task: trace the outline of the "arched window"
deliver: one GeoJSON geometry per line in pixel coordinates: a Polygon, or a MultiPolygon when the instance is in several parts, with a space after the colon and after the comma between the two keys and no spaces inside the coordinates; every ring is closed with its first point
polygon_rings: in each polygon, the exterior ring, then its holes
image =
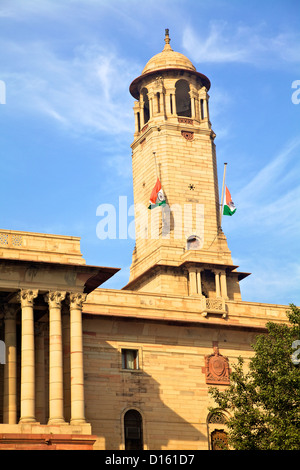
{"type": "Polygon", "coordinates": [[[201,249],[201,242],[200,238],[196,235],[192,235],[188,237],[187,242],[187,250],[196,250],[201,249]]]}
{"type": "Polygon", "coordinates": [[[227,420],[223,413],[217,410],[209,414],[207,421],[210,435],[210,444],[209,448],[212,450],[228,450],[228,440],[227,433],[224,428],[226,427],[227,420]]]}
{"type": "Polygon", "coordinates": [[[149,106],[148,91],[145,87],[142,91],[143,102],[144,106],[144,124],[146,124],[149,120],[150,117],[149,106]]]}
{"type": "Polygon", "coordinates": [[[189,93],[189,85],[187,81],[182,79],[178,81],[177,82],[175,86],[176,109],[177,115],[180,116],[191,117],[191,101],[189,93]]]}
{"type": "Polygon", "coordinates": [[[125,413],[124,420],[125,447],[125,450],[143,450],[143,440],[142,419],[141,414],[137,410],[129,410],[125,413]]]}

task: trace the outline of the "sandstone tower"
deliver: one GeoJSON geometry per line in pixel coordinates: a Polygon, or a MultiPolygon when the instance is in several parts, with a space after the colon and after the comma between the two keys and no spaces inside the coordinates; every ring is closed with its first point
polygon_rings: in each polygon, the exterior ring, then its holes
{"type": "Polygon", "coordinates": [[[205,310],[225,308],[225,299],[237,300],[241,299],[239,281],[248,274],[236,272],[226,240],[221,228],[220,206],[215,145],[215,134],[212,129],[209,114],[209,96],[210,80],[197,70],[188,58],[172,49],[168,30],[166,30],[164,50],[148,61],[140,76],[131,83],[130,92],[134,98],[135,130],[132,146],[132,159],[136,230],[136,244],[133,255],[129,282],[125,289],[149,292],[202,296],[205,310]],[[149,197],[158,177],[166,199],[166,205],[148,210],[149,197]]]}

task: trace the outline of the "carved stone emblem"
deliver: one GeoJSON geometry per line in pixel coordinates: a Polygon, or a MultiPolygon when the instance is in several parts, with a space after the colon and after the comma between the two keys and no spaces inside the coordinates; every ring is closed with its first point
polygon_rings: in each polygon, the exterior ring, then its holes
{"type": "Polygon", "coordinates": [[[190,141],[192,141],[194,137],[194,133],[189,131],[181,131],[182,136],[187,140],[190,141]]]}
{"type": "Polygon", "coordinates": [[[230,385],[230,374],[229,363],[228,359],[220,354],[218,346],[214,346],[214,353],[208,356],[205,356],[205,368],[206,382],[207,384],[222,385],[230,385]]]}

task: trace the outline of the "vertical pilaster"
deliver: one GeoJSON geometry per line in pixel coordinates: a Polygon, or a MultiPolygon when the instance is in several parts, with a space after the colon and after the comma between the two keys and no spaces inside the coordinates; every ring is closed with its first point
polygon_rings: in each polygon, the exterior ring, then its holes
{"type": "Polygon", "coordinates": [[[71,424],[76,424],[85,423],[84,385],[83,358],[83,348],[82,325],[82,307],[83,303],[86,299],[86,294],[80,293],[73,293],[69,295],[70,303],[70,363],[71,385],[71,424]]]}
{"type": "Polygon", "coordinates": [[[35,422],[35,361],[34,334],[34,315],[33,308],[34,300],[38,294],[38,290],[29,290],[22,290],[19,294],[19,298],[21,305],[21,385],[21,396],[20,403],[21,407],[20,418],[20,422],[23,423],[35,422]]]}
{"type": "Polygon", "coordinates": [[[17,424],[17,362],[16,339],[16,306],[7,304],[3,306],[5,327],[6,362],[4,368],[4,383],[3,406],[3,422],[9,424],[17,424]]]}
{"type": "Polygon", "coordinates": [[[192,295],[196,295],[197,293],[197,283],[196,272],[196,268],[194,267],[190,267],[189,270],[189,294],[192,295]]]}
{"type": "Polygon", "coordinates": [[[63,394],[63,361],[62,338],[61,306],[61,302],[65,299],[66,292],[60,292],[56,291],[45,294],[45,299],[49,306],[49,419],[48,424],[57,424],[64,423],[63,394]]]}

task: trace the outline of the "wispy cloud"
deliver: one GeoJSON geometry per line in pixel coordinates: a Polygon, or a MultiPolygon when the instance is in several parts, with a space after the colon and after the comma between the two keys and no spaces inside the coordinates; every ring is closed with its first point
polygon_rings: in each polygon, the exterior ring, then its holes
{"type": "Polygon", "coordinates": [[[286,305],[290,303],[295,303],[300,306],[299,286],[300,280],[300,273],[299,266],[295,263],[289,261],[278,266],[278,263],[274,262],[274,258],[266,258],[264,263],[258,263],[256,259],[251,267],[253,274],[244,280],[241,284],[241,288],[243,300],[251,299],[251,301],[265,302],[273,304],[282,304],[286,305]]]}
{"type": "Polygon", "coordinates": [[[241,198],[246,202],[247,200],[249,204],[252,198],[248,198],[251,195],[261,196],[261,193],[264,192],[276,183],[276,187],[284,181],[286,184],[286,179],[288,175],[293,176],[294,174],[287,173],[286,169],[293,163],[293,169],[299,158],[300,138],[299,136],[291,141],[289,141],[283,149],[269,162],[265,166],[258,170],[257,174],[251,179],[238,195],[241,198]]]}
{"type": "Polygon", "coordinates": [[[102,46],[91,44],[74,48],[71,56],[65,57],[58,56],[47,43],[36,42],[19,45],[7,42],[4,46],[6,56],[14,57],[15,69],[13,73],[5,68],[5,56],[3,60],[2,76],[7,84],[10,102],[15,112],[32,112],[46,115],[63,125],[71,127],[75,131],[103,131],[115,134],[123,132],[132,132],[133,124],[132,102],[128,90],[128,83],[139,73],[140,67],[129,60],[119,56],[117,52],[102,46]]]}
{"type": "Polygon", "coordinates": [[[300,230],[299,204],[300,198],[299,168],[300,146],[300,137],[289,142],[267,163],[258,170],[255,176],[234,195],[234,199],[238,208],[235,218],[231,221],[230,228],[241,253],[236,252],[237,258],[237,263],[247,271],[252,272],[251,276],[241,284],[243,300],[259,301],[277,303],[300,302],[299,285],[300,273],[298,264],[294,261],[299,259],[299,243],[296,235],[300,230]]]}
{"type": "Polygon", "coordinates": [[[300,145],[300,138],[296,138],[288,143],[272,160],[259,170],[256,175],[234,196],[240,207],[240,223],[246,222],[248,227],[252,225],[259,229],[261,223],[266,228],[271,226],[276,227],[279,232],[300,229],[299,205],[300,197],[300,184],[297,176],[299,167],[300,145]],[[288,170],[292,167],[293,171],[288,170]]]}
{"type": "Polygon", "coordinates": [[[276,35],[268,35],[264,29],[264,25],[259,25],[255,27],[251,27],[244,25],[234,26],[225,21],[211,21],[209,24],[209,32],[205,31],[201,35],[188,25],[183,32],[183,46],[193,60],[197,62],[226,63],[246,63],[254,65],[273,65],[281,61],[298,64],[300,63],[300,36],[299,32],[281,32],[276,35]]]}

